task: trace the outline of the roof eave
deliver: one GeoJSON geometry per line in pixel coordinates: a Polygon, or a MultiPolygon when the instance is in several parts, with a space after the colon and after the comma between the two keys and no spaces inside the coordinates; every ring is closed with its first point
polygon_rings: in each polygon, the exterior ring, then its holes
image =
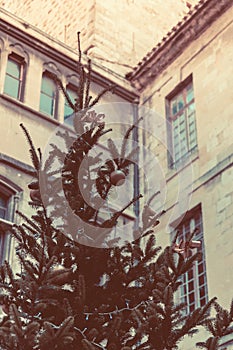
{"type": "MultiPolygon", "coordinates": [[[[30,25],[25,25],[24,31],[16,19],[13,24],[8,22],[8,18],[6,19],[1,18],[0,23],[0,32],[4,33],[8,36],[12,36],[21,43],[25,44],[61,64],[75,71],[77,66],[77,60],[78,56],[77,52],[63,43],[59,42],[40,31],[36,32],[36,28],[34,28],[30,25]],[[32,33],[28,33],[27,29],[32,27],[32,33]]],[[[92,82],[98,84],[102,87],[105,88],[111,85],[115,85],[114,93],[129,102],[133,103],[137,103],[139,97],[137,92],[135,91],[127,80],[123,78],[115,77],[113,72],[109,70],[104,71],[104,67],[99,67],[96,63],[92,61],[92,69],[93,67],[91,78],[92,82]]],[[[83,55],[84,60],[88,61],[86,55],[83,55]]]]}
{"type": "Polygon", "coordinates": [[[232,6],[232,0],[208,0],[204,2],[201,1],[195,12],[181,23],[179,22],[178,28],[176,30],[172,31],[164,38],[162,42],[157,45],[139,64],[135,69],[135,70],[127,74],[126,77],[138,91],[143,90],[150,80],[155,78],[180,55],[190,44],[194,40],[202,34],[209,26],[212,23],[229,8],[232,6]]]}

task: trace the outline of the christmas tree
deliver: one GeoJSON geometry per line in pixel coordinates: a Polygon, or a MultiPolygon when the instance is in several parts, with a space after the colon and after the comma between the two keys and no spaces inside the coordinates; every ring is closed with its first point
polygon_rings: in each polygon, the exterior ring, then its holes
{"type": "Polygon", "coordinates": [[[5,350],[59,349],[90,350],[100,349],[117,350],[143,349],[162,350],[176,349],[184,336],[196,334],[199,326],[205,327],[210,333],[210,338],[196,345],[205,349],[218,349],[219,340],[225,335],[230,334],[233,316],[233,304],[229,312],[221,307],[213,297],[205,306],[196,309],[190,314],[185,313],[185,304],[175,302],[176,293],[181,283],[179,278],[191,268],[200,255],[199,249],[193,254],[193,248],[198,242],[194,242],[196,231],[190,232],[186,242],[179,242],[177,233],[172,244],[163,250],[156,246],[155,231],[162,213],[155,213],[151,204],[154,196],[145,204],[140,219],[129,236],[133,238],[120,244],[119,238],[111,234],[117,228],[117,221],[126,209],[139,201],[142,195],[136,196],[118,211],[113,211],[107,219],[103,214],[109,194],[114,186],[120,186],[132,170],[138,148],[128,149],[128,142],[140,120],[126,130],[120,150],[110,137],[107,142],[111,158],[100,164],[100,156],[91,156],[89,152],[110,130],[106,130],[103,115],[96,113],[93,108],[107,91],[113,91],[113,85],[103,91],[94,99],[90,96],[91,72],[91,61],[86,65],[82,63],[82,56],[79,43],[79,58],[77,66],[80,82],[75,104],[70,98],[59,79],[52,75],[74,112],[74,133],[62,128],[56,135],[67,146],[63,149],[52,143],[47,157],[43,157],[40,149],[36,149],[25,126],[21,125],[29,143],[34,172],[34,181],[29,185],[31,199],[30,203],[36,213],[30,218],[22,213],[18,213],[22,220],[22,224],[15,226],[12,232],[18,243],[16,253],[20,263],[20,272],[14,273],[6,261],[0,269],[1,304],[5,315],[0,324],[0,349],[5,350]],[[210,317],[210,308],[216,309],[216,317],[210,317]],[[88,197],[84,199],[81,183],[88,197]],[[70,204],[64,208],[64,199],[70,204]]]}

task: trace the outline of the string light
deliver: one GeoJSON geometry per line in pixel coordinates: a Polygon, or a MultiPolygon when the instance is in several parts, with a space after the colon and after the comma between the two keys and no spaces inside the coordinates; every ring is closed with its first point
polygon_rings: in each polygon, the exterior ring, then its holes
{"type": "Polygon", "coordinates": [[[179,254],[183,255],[184,258],[186,258],[188,257],[191,250],[193,249],[197,249],[201,247],[201,241],[185,241],[181,240],[181,242],[177,244],[178,243],[173,243],[172,247],[173,251],[179,254]]]}
{"type": "MultiPolygon", "coordinates": [[[[88,329],[86,327],[83,331],[76,327],[74,327],[74,330],[78,331],[83,337],[84,339],[88,339],[87,338],[84,333],[86,333],[84,332],[88,329]]],[[[98,348],[102,349],[103,350],[107,349],[98,344],[93,341],[90,343],[92,344],[98,348]]],[[[55,324],[54,327],[56,327],[55,324]]]]}
{"type": "MultiPolygon", "coordinates": [[[[106,316],[112,319],[112,315],[122,313],[120,312],[127,311],[132,311],[140,307],[141,306],[147,306],[151,301],[143,301],[138,304],[134,307],[130,308],[127,300],[126,303],[127,307],[121,309],[117,309],[113,311],[107,312],[98,313],[98,316],[106,316]]],[[[86,315],[86,320],[88,320],[89,316],[94,315],[96,315],[96,313],[92,312],[88,313],[84,313],[85,317],[86,315]]]]}

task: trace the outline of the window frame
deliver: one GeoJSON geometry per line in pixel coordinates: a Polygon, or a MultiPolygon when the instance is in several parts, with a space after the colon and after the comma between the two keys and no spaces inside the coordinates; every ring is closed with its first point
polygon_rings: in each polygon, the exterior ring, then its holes
{"type": "Polygon", "coordinates": [[[4,94],[5,94],[19,101],[23,102],[25,86],[26,74],[26,62],[24,57],[19,55],[15,52],[11,52],[8,56],[5,74],[4,86],[3,90],[4,94]],[[6,91],[6,84],[7,78],[18,82],[17,92],[17,96],[13,95],[6,91]],[[10,61],[18,65],[19,67],[19,77],[17,77],[13,75],[8,72],[8,64],[10,61]]]}
{"type": "MultiPolygon", "coordinates": [[[[167,132],[167,137],[168,149],[167,153],[168,165],[169,168],[174,168],[178,166],[184,162],[190,155],[197,151],[198,147],[196,117],[194,90],[192,75],[189,75],[186,79],[176,86],[172,92],[166,96],[165,101],[166,116],[167,132]],[[174,131],[175,127],[174,125],[175,121],[182,117],[184,115],[184,121],[185,127],[184,131],[185,135],[185,147],[180,148],[179,153],[179,157],[175,157],[175,145],[174,138],[175,140],[174,131]],[[178,110],[174,115],[171,111],[172,107],[172,103],[174,99],[182,95],[184,104],[182,108],[178,110]],[[192,88],[193,96],[191,100],[187,102],[187,91],[189,86],[193,87],[192,88]],[[191,117],[193,117],[194,130],[190,132],[191,121],[189,124],[188,119],[191,117]],[[191,145],[190,136],[194,132],[194,146],[191,148],[190,143],[191,145]],[[193,112],[188,115],[187,113],[189,106],[194,106],[193,112]],[[185,149],[186,151],[183,155],[180,149],[185,149]]],[[[176,137],[180,138],[181,135],[179,131],[176,137]]],[[[179,128],[181,123],[176,127],[179,128]]],[[[181,144],[179,141],[179,147],[181,144]]]]}
{"type": "Polygon", "coordinates": [[[9,199],[8,196],[6,196],[1,190],[0,193],[0,219],[6,220],[8,216],[8,203],[9,199]],[[4,213],[3,218],[1,215],[2,211],[4,213]]]}
{"type": "Polygon", "coordinates": [[[227,334],[224,336],[220,338],[219,343],[219,350],[227,350],[229,346],[229,345],[233,347],[233,327],[230,328],[231,332],[232,333],[227,334]]]}
{"type": "Polygon", "coordinates": [[[11,244],[12,238],[10,232],[12,226],[14,222],[15,213],[18,208],[18,203],[22,189],[4,177],[5,176],[0,175],[0,196],[7,199],[7,212],[5,217],[0,219],[0,265],[2,265],[5,260],[11,260],[11,244]]]}
{"type": "MultiPolygon", "coordinates": [[[[70,108],[71,109],[71,107],[69,107],[69,105],[65,97],[64,108],[64,122],[66,125],[70,125],[73,126],[73,121],[72,123],[68,122],[69,118],[70,117],[73,115],[71,114],[67,115],[67,116],[65,115],[66,109],[66,108],[70,108]]],[[[76,93],[78,99],[78,87],[75,85],[71,83],[68,83],[66,86],[66,91],[71,99],[72,100],[71,95],[69,94],[69,90],[75,93],[76,93]]],[[[75,103],[75,101],[73,101],[71,102],[75,103]]],[[[71,121],[74,119],[72,118],[69,119],[73,119],[71,121]]]]}
{"type": "Polygon", "coordinates": [[[203,220],[201,204],[199,204],[193,208],[186,213],[183,218],[180,218],[173,222],[170,226],[172,228],[171,237],[172,242],[177,231],[181,232],[178,234],[177,241],[185,240],[187,236],[190,232],[190,229],[185,231],[184,227],[188,222],[190,227],[191,220],[195,218],[195,224],[191,230],[191,232],[195,228],[199,228],[199,232],[193,237],[193,240],[201,240],[201,248],[190,251],[192,255],[198,251],[202,252],[202,257],[199,261],[195,261],[192,268],[181,276],[181,281],[182,283],[179,288],[178,293],[179,301],[188,303],[184,312],[185,314],[189,314],[194,311],[197,307],[204,306],[208,301],[208,285],[206,263],[205,244],[204,237],[203,220]],[[194,298],[193,302],[190,302],[191,298],[191,294],[193,294],[194,298]],[[203,297],[200,293],[204,290],[203,297]],[[193,288],[189,289],[192,284],[193,282],[193,288]],[[195,307],[190,307],[193,305],[195,307]],[[182,226],[182,233],[181,231],[182,226]]]}
{"type": "Polygon", "coordinates": [[[54,119],[57,119],[58,105],[58,88],[55,82],[52,78],[51,76],[51,72],[47,70],[43,71],[41,79],[40,96],[39,109],[40,113],[42,113],[54,119]],[[42,90],[43,82],[44,77],[48,79],[53,83],[55,88],[53,92],[54,92],[54,96],[51,96],[44,91],[42,90]],[[51,99],[52,103],[51,108],[52,106],[52,113],[49,113],[42,109],[41,106],[41,96],[45,96],[51,99]]]}

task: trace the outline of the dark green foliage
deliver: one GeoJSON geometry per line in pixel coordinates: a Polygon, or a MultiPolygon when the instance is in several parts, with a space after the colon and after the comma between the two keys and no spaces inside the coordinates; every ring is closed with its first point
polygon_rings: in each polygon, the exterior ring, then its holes
{"type": "Polygon", "coordinates": [[[233,333],[232,327],[233,319],[233,300],[232,300],[230,308],[230,310],[223,309],[217,302],[218,301],[214,301],[214,307],[216,312],[216,316],[214,318],[210,318],[206,320],[203,324],[208,331],[209,332],[210,332],[212,336],[208,338],[205,342],[201,342],[197,343],[198,347],[203,349],[214,350],[218,349],[219,341],[221,338],[225,336],[233,333]]]}
{"type": "MultiPolygon", "coordinates": [[[[207,341],[199,344],[202,348],[214,350],[218,348],[218,342],[221,337],[230,333],[233,313],[233,305],[229,313],[221,308],[213,298],[206,306],[194,310],[190,315],[184,315],[185,305],[175,303],[175,294],[179,287],[181,275],[192,268],[194,261],[199,258],[199,253],[189,257],[175,253],[173,247],[166,247],[163,251],[157,246],[154,231],[163,212],[156,214],[150,206],[155,194],[150,198],[142,213],[141,224],[134,233],[135,240],[122,246],[109,245],[107,249],[90,246],[72,240],[72,227],[65,225],[65,233],[55,227],[41,198],[40,186],[56,174],[62,177],[65,195],[74,213],[93,226],[83,233],[100,244],[111,230],[124,210],[142,196],[135,197],[123,208],[114,214],[107,220],[98,222],[98,211],[92,211],[81,195],[76,174],[85,155],[88,160],[83,178],[89,176],[91,166],[97,173],[97,180],[89,181],[88,192],[95,185],[102,199],[106,199],[111,188],[110,173],[119,168],[127,176],[137,149],[132,150],[127,154],[127,142],[136,125],[131,126],[126,133],[119,152],[112,140],[107,141],[111,157],[102,167],[98,166],[100,158],[88,156],[88,151],[106,131],[103,122],[97,122],[95,111],[91,114],[94,118],[88,130],[83,133],[82,122],[89,110],[108,89],[103,91],[93,102],[89,94],[91,75],[91,62],[88,62],[87,71],[81,60],[80,42],[77,69],[80,79],[77,102],[73,105],[60,80],[53,77],[63,92],[69,104],[78,115],[75,121],[76,137],[72,138],[72,147],[69,142],[70,137],[66,131],[57,133],[67,144],[68,153],[64,153],[55,144],[51,145],[51,152],[41,169],[41,152],[35,149],[27,129],[22,126],[30,146],[35,178],[28,188],[40,192],[32,204],[36,209],[35,215],[29,218],[22,213],[18,213],[22,220],[21,224],[14,227],[12,233],[18,243],[16,252],[20,263],[21,270],[14,274],[7,262],[0,268],[0,303],[4,306],[5,316],[0,324],[0,350],[46,350],[50,349],[65,350],[128,350],[132,349],[145,350],[176,350],[180,341],[185,335],[193,335],[201,324],[213,335],[207,341]],[[218,314],[215,319],[208,317],[212,304],[218,314]],[[56,158],[61,165],[61,169],[53,171],[52,165],[56,158]],[[102,236],[98,237],[96,228],[104,228],[102,236]]],[[[59,203],[58,181],[54,178],[47,192],[47,203],[51,206],[55,203],[52,212],[52,217],[57,219],[59,203]],[[49,194],[53,189],[53,197],[49,194]]]]}

